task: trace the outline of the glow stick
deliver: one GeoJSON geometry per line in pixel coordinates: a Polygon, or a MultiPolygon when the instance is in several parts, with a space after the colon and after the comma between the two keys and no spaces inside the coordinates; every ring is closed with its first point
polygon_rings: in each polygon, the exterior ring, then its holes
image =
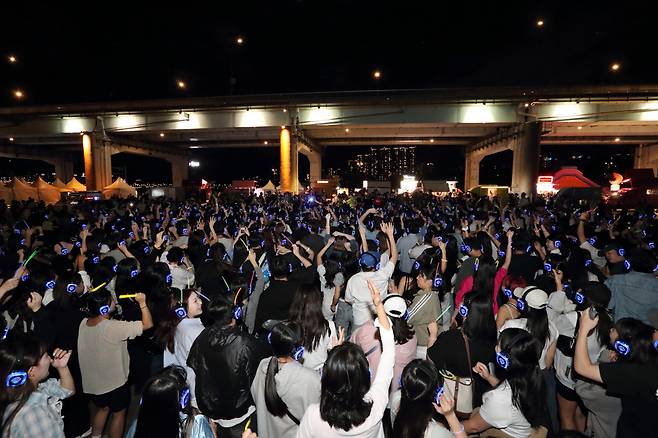
{"type": "Polygon", "coordinates": [[[439,319],[440,319],[450,310],[452,306],[450,304],[439,316],[435,321],[439,321],[439,319]]]}
{"type": "Polygon", "coordinates": [[[122,294],[124,295],[120,295],[119,298],[120,299],[135,298],[136,296],[136,294],[122,294]]]}

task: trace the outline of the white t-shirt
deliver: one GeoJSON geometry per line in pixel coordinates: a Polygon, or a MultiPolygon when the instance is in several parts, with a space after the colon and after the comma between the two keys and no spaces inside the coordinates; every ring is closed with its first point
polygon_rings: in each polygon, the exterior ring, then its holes
{"type": "Polygon", "coordinates": [[[532,432],[532,428],[521,412],[512,402],[512,391],[507,381],[503,381],[495,389],[488,391],[483,394],[483,403],[480,408],[479,413],[483,420],[493,427],[515,438],[527,438],[532,432]]]}
{"type": "Polygon", "coordinates": [[[599,268],[603,268],[606,264],[607,261],[605,257],[602,257],[597,254],[599,250],[590,244],[588,240],[580,245],[580,248],[587,250],[591,254],[592,260],[599,268]]]}
{"type": "Polygon", "coordinates": [[[327,358],[330,343],[332,336],[337,337],[337,333],[335,324],[333,321],[329,321],[329,333],[325,333],[321,338],[316,348],[312,351],[304,351],[303,356],[303,367],[317,370],[321,370],[327,358]]]}
{"type": "MultiPolygon", "coordinates": [[[[556,342],[558,336],[558,332],[557,328],[553,322],[549,318],[548,322],[549,330],[549,338],[544,344],[542,349],[541,356],[539,362],[539,366],[541,370],[547,368],[545,361],[546,356],[548,348],[552,343],[556,342]]],[[[506,321],[499,331],[499,335],[503,331],[508,328],[519,328],[527,331],[527,318],[520,318],[516,319],[511,319],[506,321]]]]}
{"type": "Polygon", "coordinates": [[[352,276],[349,280],[346,288],[345,301],[352,304],[353,318],[354,327],[359,327],[372,319],[375,312],[375,307],[372,302],[371,294],[368,288],[367,280],[371,280],[378,289],[382,299],[386,298],[388,289],[388,282],[394,271],[395,265],[389,261],[378,270],[373,272],[360,272],[352,276]]]}
{"type": "Polygon", "coordinates": [[[166,347],[164,350],[163,363],[164,367],[171,365],[177,365],[183,367],[187,373],[187,383],[189,387],[191,396],[191,402],[196,408],[195,387],[195,374],[193,369],[187,366],[187,360],[191,346],[195,340],[204,328],[199,318],[185,318],[177,325],[174,337],[174,351],[172,354],[166,347]]]}
{"type": "Polygon", "coordinates": [[[333,283],[334,283],[334,287],[328,287],[325,278],[326,270],[323,264],[317,267],[321,285],[321,290],[323,295],[322,308],[323,315],[328,321],[332,321],[334,316],[333,312],[331,310],[331,305],[334,297],[335,287],[342,287],[344,283],[344,279],[343,274],[339,272],[335,275],[333,283]]]}

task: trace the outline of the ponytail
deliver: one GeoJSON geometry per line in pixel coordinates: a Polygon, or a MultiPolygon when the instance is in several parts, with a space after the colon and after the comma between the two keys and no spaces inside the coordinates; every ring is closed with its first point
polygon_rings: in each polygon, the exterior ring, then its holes
{"type": "Polygon", "coordinates": [[[267,370],[265,382],[265,401],[268,411],[273,415],[277,417],[283,417],[286,413],[288,409],[286,404],[280,397],[277,391],[275,377],[279,369],[278,364],[278,358],[273,355],[270,359],[267,370]]]}

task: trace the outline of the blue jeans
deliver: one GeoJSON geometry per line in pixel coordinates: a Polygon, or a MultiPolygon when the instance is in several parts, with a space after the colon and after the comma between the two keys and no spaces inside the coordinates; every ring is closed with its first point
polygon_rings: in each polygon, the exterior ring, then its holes
{"type": "Polygon", "coordinates": [[[334,321],[337,326],[343,328],[345,333],[345,339],[349,338],[351,334],[353,313],[352,315],[352,306],[344,301],[339,301],[336,307],[336,312],[334,317],[334,321]]]}

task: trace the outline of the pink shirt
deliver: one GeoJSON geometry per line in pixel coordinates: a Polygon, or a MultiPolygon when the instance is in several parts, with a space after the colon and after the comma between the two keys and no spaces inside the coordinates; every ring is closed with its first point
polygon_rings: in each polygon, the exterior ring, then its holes
{"type": "MultiPolygon", "coordinates": [[[[494,286],[492,298],[493,298],[493,311],[496,315],[498,311],[498,303],[496,297],[498,292],[501,288],[504,279],[507,275],[507,268],[502,268],[497,271],[494,280],[494,286]]],[[[462,282],[461,287],[455,298],[455,305],[458,309],[463,300],[465,294],[471,291],[473,287],[473,276],[469,276],[462,282]]]]}
{"type": "MultiPolygon", "coordinates": [[[[366,357],[374,379],[379,365],[381,354],[381,346],[378,334],[378,330],[375,326],[372,320],[356,330],[352,335],[350,341],[360,346],[367,355],[366,357]]],[[[417,350],[417,339],[415,335],[403,345],[395,343],[395,357],[394,374],[391,386],[390,393],[395,392],[399,387],[400,377],[405,366],[412,360],[416,358],[417,350]]]]}

